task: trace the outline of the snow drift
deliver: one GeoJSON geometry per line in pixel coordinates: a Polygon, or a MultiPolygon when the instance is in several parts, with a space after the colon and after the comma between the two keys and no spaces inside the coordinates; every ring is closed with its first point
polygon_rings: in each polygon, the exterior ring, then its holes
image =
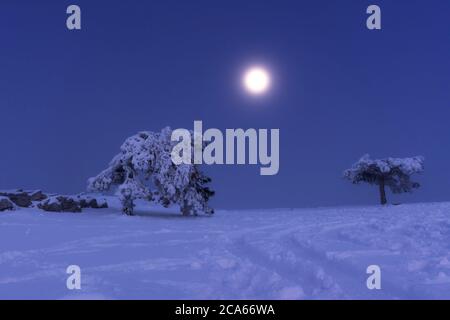
{"type": "Polygon", "coordinates": [[[88,209],[82,213],[46,213],[32,208],[0,213],[0,298],[53,299],[399,299],[450,298],[450,203],[411,204],[398,206],[234,211],[218,211],[216,216],[182,217],[176,212],[140,203],[136,209],[137,217],[128,217],[120,214],[120,204],[111,197],[111,208],[98,210],[88,209]],[[82,290],[69,291],[66,287],[68,265],[80,265],[82,274],[82,290]],[[382,290],[368,290],[366,268],[370,265],[379,265],[382,272],[382,290]]]}

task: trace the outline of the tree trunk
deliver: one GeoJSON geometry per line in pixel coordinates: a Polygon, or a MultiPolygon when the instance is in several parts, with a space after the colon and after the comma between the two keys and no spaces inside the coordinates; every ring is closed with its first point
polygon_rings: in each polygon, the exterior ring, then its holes
{"type": "Polygon", "coordinates": [[[379,183],[380,200],[381,204],[382,205],[386,205],[387,203],[385,188],[385,183],[384,178],[382,178],[379,183]]]}
{"type": "Polygon", "coordinates": [[[130,197],[123,199],[122,203],[123,209],[122,209],[124,214],[131,216],[134,215],[134,202],[130,195],[130,197]]]}
{"type": "Polygon", "coordinates": [[[190,216],[192,212],[191,213],[192,209],[192,208],[187,202],[183,202],[183,207],[181,209],[182,215],[185,216],[190,216]]]}

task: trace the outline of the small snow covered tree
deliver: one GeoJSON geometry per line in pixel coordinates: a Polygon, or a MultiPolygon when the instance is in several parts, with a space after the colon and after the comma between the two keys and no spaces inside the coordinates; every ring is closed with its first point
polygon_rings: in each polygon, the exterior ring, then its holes
{"type": "Polygon", "coordinates": [[[420,187],[419,183],[411,181],[411,174],[420,173],[424,171],[424,158],[420,156],[409,158],[397,158],[375,159],[370,159],[370,155],[365,155],[349,169],[344,172],[344,177],[353,183],[358,184],[362,182],[368,183],[372,185],[379,185],[380,201],[382,205],[387,203],[385,187],[389,187],[393,193],[413,192],[412,190],[420,187]]]}
{"type": "MultiPolygon", "coordinates": [[[[113,158],[108,167],[98,175],[88,180],[88,192],[105,192],[117,186],[117,195],[121,201],[124,214],[133,215],[134,199],[144,199],[158,203],[166,207],[174,204],[179,205],[182,215],[188,215],[202,213],[211,214],[215,212],[208,205],[208,201],[215,193],[206,186],[212,180],[204,174],[196,164],[186,164],[176,165],[172,162],[171,153],[177,142],[171,141],[172,130],[167,127],[159,133],[149,132],[141,132],[127,139],[121,147],[121,152],[113,158]]],[[[193,140],[191,146],[193,151],[194,145],[193,140]]]]}

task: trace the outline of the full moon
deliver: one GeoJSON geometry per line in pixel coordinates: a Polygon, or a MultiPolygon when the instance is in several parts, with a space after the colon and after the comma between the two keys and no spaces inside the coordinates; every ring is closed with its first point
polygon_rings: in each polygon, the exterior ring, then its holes
{"type": "Polygon", "coordinates": [[[257,95],[265,93],[269,89],[270,83],[270,76],[268,72],[263,68],[259,67],[255,67],[246,71],[243,78],[243,83],[247,91],[252,94],[257,95]]]}

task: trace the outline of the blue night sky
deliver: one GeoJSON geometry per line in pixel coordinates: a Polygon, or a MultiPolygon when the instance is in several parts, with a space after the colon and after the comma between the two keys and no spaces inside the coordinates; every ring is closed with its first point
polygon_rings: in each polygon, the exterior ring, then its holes
{"type": "Polygon", "coordinates": [[[399,201],[450,201],[450,4],[449,0],[345,1],[326,0],[292,1],[273,0],[113,1],[46,1],[2,0],[0,4],[0,133],[2,141],[0,151],[0,189],[19,188],[40,188],[50,192],[73,193],[84,191],[87,179],[104,169],[125,139],[141,130],[160,131],[164,126],[193,128],[193,120],[202,120],[205,128],[280,128],[280,174],[269,177],[259,175],[259,166],[215,166],[204,168],[213,178],[213,186],[217,193],[213,203],[220,208],[258,208],[374,204],[379,201],[376,187],[354,186],[342,179],[342,172],[366,152],[375,157],[424,155],[426,159],[426,172],[417,179],[424,185],[413,194],[389,199],[399,201]],[[241,88],[242,71],[254,64],[263,64],[272,72],[273,86],[269,94],[263,97],[251,97],[241,88]],[[69,31],[66,27],[66,7],[75,3],[82,8],[82,31],[69,31]],[[382,31],[371,31],[366,28],[366,7],[375,3],[382,8],[382,31]]]}

